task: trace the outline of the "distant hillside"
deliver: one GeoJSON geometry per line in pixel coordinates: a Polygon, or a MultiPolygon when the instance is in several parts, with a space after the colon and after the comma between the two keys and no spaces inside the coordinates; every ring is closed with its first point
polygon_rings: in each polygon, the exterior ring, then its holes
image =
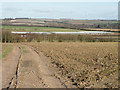
{"type": "Polygon", "coordinates": [[[116,20],[80,20],[64,19],[36,19],[22,18],[18,18],[14,19],[10,18],[7,19],[8,18],[2,20],[2,25],[8,25],[23,26],[35,26],[54,27],[64,28],[79,29],[90,28],[105,29],[118,29],[118,21],[116,20]]]}

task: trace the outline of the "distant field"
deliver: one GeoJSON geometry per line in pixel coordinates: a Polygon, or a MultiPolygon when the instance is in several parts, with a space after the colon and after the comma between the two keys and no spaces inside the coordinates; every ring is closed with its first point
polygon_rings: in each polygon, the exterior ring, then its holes
{"type": "Polygon", "coordinates": [[[120,31],[120,29],[106,29],[94,28],[85,28],[82,30],[86,30],[93,31],[91,30],[98,31],[107,31],[116,32],[120,31]]]}
{"type": "Polygon", "coordinates": [[[70,23],[82,23],[86,24],[84,23],[91,24],[102,24],[100,25],[105,24],[107,24],[110,23],[108,24],[117,23],[119,22],[117,20],[111,21],[113,20],[69,20],[70,23]]]}
{"type": "Polygon", "coordinates": [[[119,22],[116,20],[79,20],[65,19],[17,19],[15,20],[7,20],[10,22],[23,23],[37,23],[46,21],[49,22],[54,22],[55,21],[60,22],[64,22],[64,21],[68,23],[82,23],[87,24],[85,23],[90,24],[106,24],[110,23],[108,24],[117,23],[119,22]]]}
{"type": "Polygon", "coordinates": [[[30,26],[32,27],[26,26],[2,26],[2,30],[8,30],[13,31],[17,31],[30,32],[78,32],[83,30],[70,29],[60,28],[46,27],[36,27],[30,26]]]}

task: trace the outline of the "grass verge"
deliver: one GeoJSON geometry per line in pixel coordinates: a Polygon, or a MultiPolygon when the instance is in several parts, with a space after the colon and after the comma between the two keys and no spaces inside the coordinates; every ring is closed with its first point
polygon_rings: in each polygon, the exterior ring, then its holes
{"type": "Polygon", "coordinates": [[[4,45],[6,46],[4,50],[2,51],[2,55],[0,55],[0,59],[2,59],[2,57],[6,57],[5,56],[9,54],[7,53],[10,53],[12,49],[13,46],[11,45],[4,45]]]}

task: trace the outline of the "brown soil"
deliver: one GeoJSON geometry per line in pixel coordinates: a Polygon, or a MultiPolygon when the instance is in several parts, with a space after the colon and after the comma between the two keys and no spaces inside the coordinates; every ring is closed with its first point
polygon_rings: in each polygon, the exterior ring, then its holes
{"type": "Polygon", "coordinates": [[[58,68],[57,73],[56,71],[56,76],[61,79],[61,77],[65,79],[61,81],[65,82],[63,83],[66,85],[71,83],[71,86],[75,86],[79,88],[117,88],[118,86],[118,43],[110,42],[94,42],[96,43],[90,42],[81,42],[83,43],[77,42],[60,42],[62,43],[54,42],[43,42],[41,43],[26,43],[26,45],[30,45],[31,46],[39,52],[37,53],[41,53],[41,52],[50,60],[54,67],[58,68]]]}

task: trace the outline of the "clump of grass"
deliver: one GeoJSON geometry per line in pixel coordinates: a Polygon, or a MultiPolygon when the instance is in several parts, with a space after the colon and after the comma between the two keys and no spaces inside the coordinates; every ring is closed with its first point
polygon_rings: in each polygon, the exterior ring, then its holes
{"type": "Polygon", "coordinates": [[[21,47],[21,48],[23,52],[24,53],[28,53],[28,52],[25,47],[21,47]]]}
{"type": "Polygon", "coordinates": [[[9,51],[10,53],[12,49],[12,45],[7,45],[6,49],[4,50],[0,56],[0,58],[1,60],[3,56],[4,58],[7,54],[8,56],[9,51]]]}

